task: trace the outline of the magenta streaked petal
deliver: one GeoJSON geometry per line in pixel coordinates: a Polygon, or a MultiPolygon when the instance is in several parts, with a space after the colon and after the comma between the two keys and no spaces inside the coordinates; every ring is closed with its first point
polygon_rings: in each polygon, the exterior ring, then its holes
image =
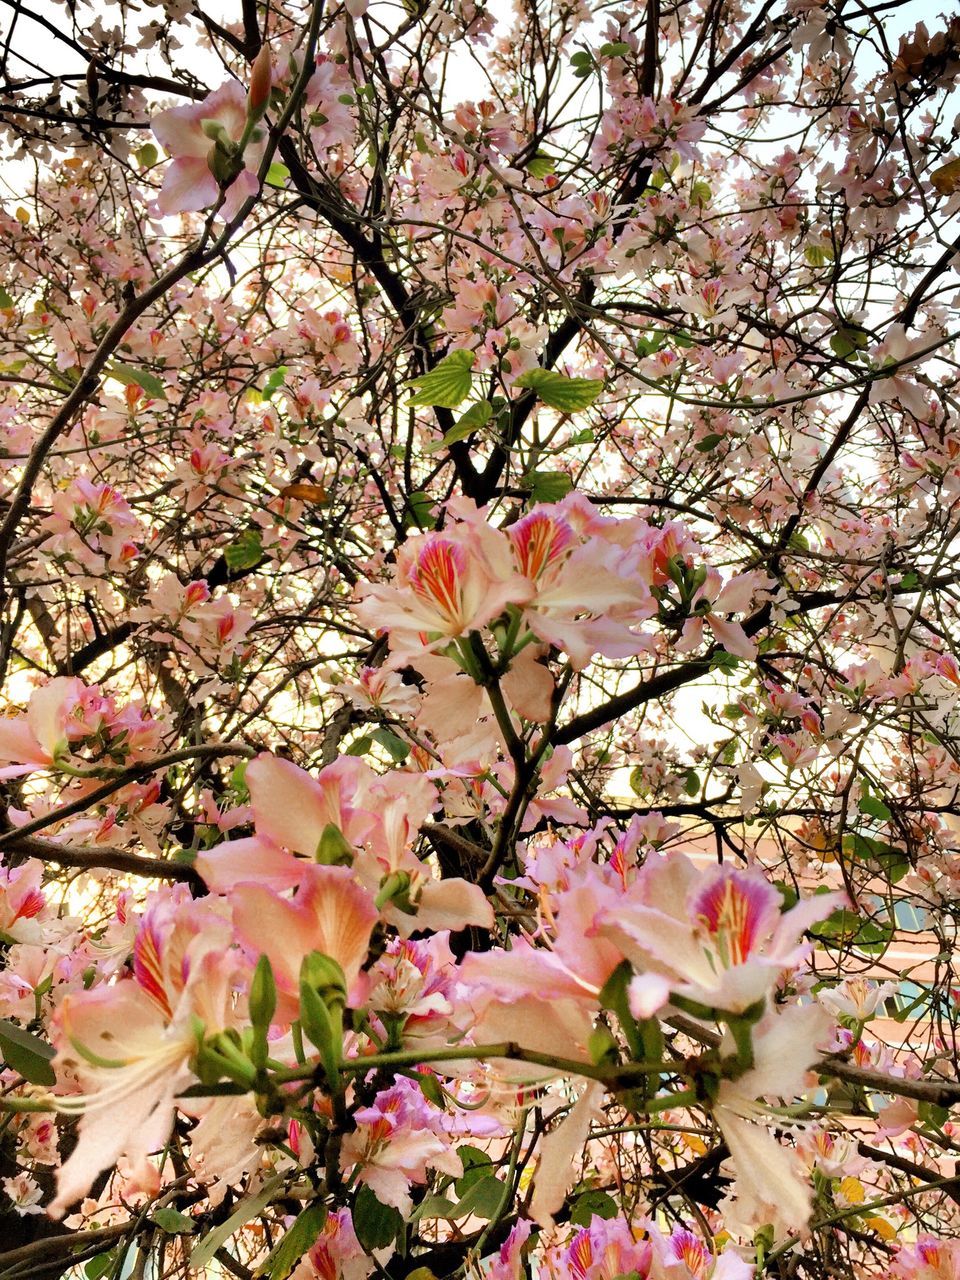
{"type": "Polygon", "coordinates": [[[462,628],[462,600],[463,584],[467,569],[467,557],[463,548],[449,539],[441,537],[427,537],[419,549],[415,560],[408,570],[408,581],[420,599],[434,607],[450,627],[458,631],[462,628]]]}
{"type": "Polygon", "coordinates": [[[508,530],[520,572],[528,578],[535,581],[549,568],[563,558],[575,541],[575,535],[567,520],[539,508],[523,518],[508,530]]]}
{"type": "Polygon", "coordinates": [[[760,875],[754,873],[721,869],[708,884],[694,896],[691,906],[691,917],[705,927],[725,967],[743,964],[760,945],[770,937],[779,919],[780,896],[775,888],[760,875]]]}

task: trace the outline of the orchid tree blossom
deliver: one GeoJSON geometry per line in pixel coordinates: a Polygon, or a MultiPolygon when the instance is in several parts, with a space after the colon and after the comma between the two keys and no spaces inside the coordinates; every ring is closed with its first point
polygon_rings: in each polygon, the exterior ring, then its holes
{"type": "Polygon", "coordinates": [[[226,192],[221,211],[226,220],[232,219],[246,200],[257,193],[258,185],[257,172],[263,148],[263,137],[254,137],[251,131],[248,93],[238,81],[229,81],[201,102],[169,109],[158,114],[152,122],[153,132],[172,160],[165,172],[163,185],[157,203],[163,215],[203,210],[216,203],[222,185],[226,192]]]}
{"type": "Polygon", "coordinates": [[[360,992],[360,971],[367,954],[371,932],[379,914],[373,900],[348,867],[304,865],[299,873],[299,887],[289,900],[262,883],[238,884],[231,895],[234,925],[239,938],[252,956],[263,954],[270,959],[279,992],[292,1000],[298,985],[302,958],[315,951],[336,961],[344,973],[349,997],[356,1002],[360,992]]]}
{"type": "Polygon", "coordinates": [[[651,855],[622,902],[600,914],[593,928],[630,960],[640,975],[634,997],[645,1005],[649,991],[649,974],[655,979],[657,997],[664,1004],[670,992],[704,1008],[741,1014],[773,992],[783,972],[800,963],[807,951],[800,940],[805,930],[843,903],[843,894],[831,893],[806,898],[783,913],[781,895],[759,870],[735,870],[724,866],[704,875],[683,854],[651,855]]]}
{"type": "Polygon", "coordinates": [[[395,662],[410,658],[427,648],[436,650],[497,618],[509,604],[524,603],[530,592],[529,584],[516,572],[498,575],[490,564],[489,543],[498,539],[492,530],[480,535],[472,524],[463,523],[448,532],[427,534],[407,539],[398,556],[395,585],[367,584],[355,611],[360,619],[378,630],[387,629],[395,662]]]}
{"type": "Polygon", "coordinates": [[[175,905],[161,900],[140,926],[133,977],[66,997],[57,1012],[54,1027],[58,1053],[55,1066],[62,1079],[75,1081],[80,1090],[57,1099],[60,1110],[81,1115],[77,1147],[58,1171],[57,1194],[49,1209],[58,1218],[87,1190],[99,1173],[115,1164],[122,1154],[135,1165],[145,1165],[151,1153],[163,1146],[172,1127],[178,1093],[196,1080],[190,1066],[198,1047],[198,1034],[214,1034],[235,1025],[234,990],[243,969],[241,955],[233,948],[229,922],[216,912],[183,901],[175,905]]]}

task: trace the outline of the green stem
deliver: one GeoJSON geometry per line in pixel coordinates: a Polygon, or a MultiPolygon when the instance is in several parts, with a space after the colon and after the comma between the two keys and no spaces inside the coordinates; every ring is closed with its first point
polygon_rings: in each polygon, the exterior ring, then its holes
{"type": "MultiPolygon", "coordinates": [[[[628,1087],[649,1075],[657,1075],[675,1071],[675,1065],[667,1062],[640,1062],[623,1064],[612,1068],[524,1049],[513,1041],[475,1046],[461,1045],[436,1049],[411,1049],[344,1060],[338,1067],[343,1074],[359,1074],[382,1068],[414,1067],[421,1064],[496,1058],[525,1062],[553,1069],[559,1075],[577,1075],[607,1083],[611,1088],[628,1087]]],[[[306,1079],[312,1075],[313,1067],[297,1067],[276,1073],[274,1080],[280,1084],[306,1079]]]]}

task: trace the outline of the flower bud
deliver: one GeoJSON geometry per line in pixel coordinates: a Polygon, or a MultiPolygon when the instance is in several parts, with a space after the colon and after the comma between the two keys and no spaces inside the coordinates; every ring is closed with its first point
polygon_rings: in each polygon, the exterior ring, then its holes
{"type": "Polygon", "coordinates": [[[304,957],[300,972],[301,988],[305,983],[327,1005],[336,1005],[345,1006],[347,995],[346,981],[342,968],[336,960],[319,952],[315,951],[304,957]]]}
{"type": "Polygon", "coordinates": [[[276,1009],[277,999],[276,986],[269,958],[265,955],[260,955],[251,981],[248,1000],[250,1019],[254,1027],[266,1029],[270,1024],[276,1009]]]}
{"type": "Polygon", "coordinates": [[[329,822],[324,828],[317,846],[314,856],[315,861],[321,865],[334,866],[351,866],[354,859],[354,851],[337,825],[329,822]]]}
{"type": "Polygon", "coordinates": [[[201,129],[205,136],[215,143],[229,144],[230,140],[225,128],[222,122],[214,118],[206,118],[201,121],[201,129]]]}
{"type": "Polygon", "coordinates": [[[268,106],[272,83],[272,60],[269,46],[264,42],[252,65],[247,104],[247,115],[249,120],[259,120],[268,106]]]}
{"type": "Polygon", "coordinates": [[[409,893],[411,886],[411,878],[409,873],[404,871],[395,871],[384,877],[375,900],[376,907],[381,911],[386,905],[391,903],[406,914],[416,914],[416,907],[410,903],[409,893]]]}
{"type": "Polygon", "coordinates": [[[277,999],[276,985],[269,958],[265,955],[260,955],[250,986],[248,1001],[250,1019],[252,1026],[252,1037],[249,1049],[249,1056],[257,1070],[261,1071],[266,1067],[268,1055],[268,1031],[276,1009],[277,999]]]}
{"type": "MultiPolygon", "coordinates": [[[[243,168],[243,162],[242,157],[224,148],[222,141],[218,140],[217,144],[212,148],[207,157],[207,166],[221,187],[225,187],[231,184],[239,175],[243,168]]],[[[232,143],[226,144],[233,148],[232,143]]]]}

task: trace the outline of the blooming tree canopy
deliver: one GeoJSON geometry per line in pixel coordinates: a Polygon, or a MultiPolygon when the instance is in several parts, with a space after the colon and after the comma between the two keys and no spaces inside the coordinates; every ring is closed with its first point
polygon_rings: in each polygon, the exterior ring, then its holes
{"type": "Polygon", "coordinates": [[[0,118],[6,184],[0,214],[0,1279],[159,1280],[189,1274],[272,1280],[743,1280],[760,1277],[960,1278],[960,971],[960,453],[957,297],[960,286],[960,20],[881,0],[628,0],[617,6],[550,0],[264,0],[216,7],[203,0],[29,0],[7,5],[0,118]]]}

